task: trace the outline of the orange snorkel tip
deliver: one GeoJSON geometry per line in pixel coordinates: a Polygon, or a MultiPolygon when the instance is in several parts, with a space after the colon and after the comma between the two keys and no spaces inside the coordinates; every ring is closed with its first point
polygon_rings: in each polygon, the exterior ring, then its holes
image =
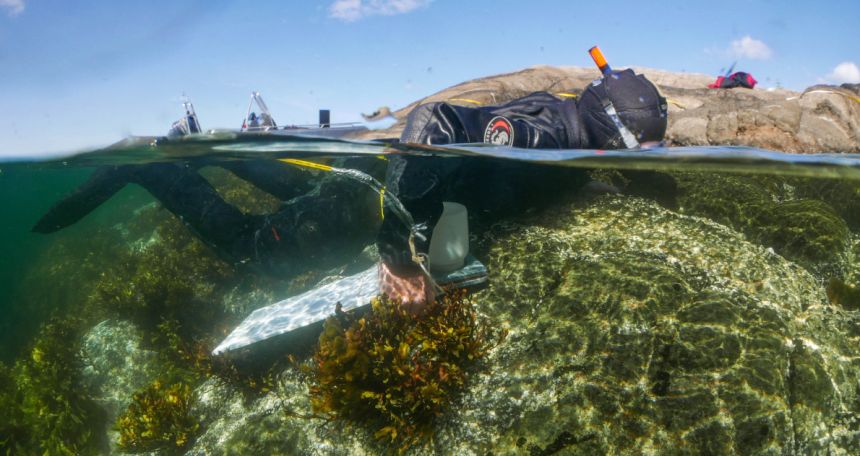
{"type": "Polygon", "coordinates": [[[612,70],[599,48],[597,46],[593,46],[588,52],[591,57],[600,70],[603,75],[609,74],[612,70]]]}

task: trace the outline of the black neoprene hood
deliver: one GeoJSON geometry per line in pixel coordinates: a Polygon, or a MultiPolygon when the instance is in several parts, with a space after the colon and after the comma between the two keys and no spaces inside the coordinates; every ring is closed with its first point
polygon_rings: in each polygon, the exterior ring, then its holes
{"type": "Polygon", "coordinates": [[[589,147],[597,149],[612,149],[625,148],[621,133],[606,108],[611,105],[622,123],[633,135],[639,143],[663,140],[668,121],[666,100],[660,94],[656,87],[642,75],[635,74],[632,69],[614,72],[589,85],[580,97],[578,106],[588,138],[589,147]]]}

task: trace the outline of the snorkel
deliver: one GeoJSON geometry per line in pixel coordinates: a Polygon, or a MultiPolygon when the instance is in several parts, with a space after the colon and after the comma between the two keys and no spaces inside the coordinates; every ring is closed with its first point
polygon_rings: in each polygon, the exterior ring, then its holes
{"type": "Polygon", "coordinates": [[[604,76],[609,75],[612,71],[605,58],[600,50],[598,46],[593,46],[587,51],[603,75],[604,76]]]}
{"type": "MultiPolygon", "coordinates": [[[[626,149],[637,149],[641,146],[635,135],[624,125],[614,105],[606,95],[600,97],[600,104],[608,117],[617,130],[626,149]]],[[[613,74],[613,71],[600,50],[596,45],[589,49],[588,53],[602,73],[602,77],[593,81],[591,86],[596,87],[602,84],[604,79],[613,74]]],[[[619,78],[616,74],[615,79],[619,78]]]]}

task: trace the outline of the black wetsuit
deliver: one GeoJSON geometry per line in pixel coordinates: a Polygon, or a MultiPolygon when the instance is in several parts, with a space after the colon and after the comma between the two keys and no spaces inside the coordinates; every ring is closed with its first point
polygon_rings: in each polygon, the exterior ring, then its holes
{"type": "MultiPolygon", "coordinates": [[[[441,215],[443,201],[459,202],[467,207],[471,220],[493,220],[522,213],[529,209],[556,201],[559,194],[574,191],[587,182],[585,171],[577,169],[475,157],[457,158],[399,156],[390,158],[386,181],[387,191],[397,196],[412,216],[418,228],[415,246],[418,253],[427,253],[433,228],[441,215]]],[[[543,91],[497,106],[472,108],[442,103],[431,103],[420,106],[411,112],[400,142],[424,144],[438,144],[480,142],[493,142],[525,148],[560,149],[582,148],[586,139],[580,124],[575,100],[558,98],[543,91]]],[[[376,242],[382,259],[398,274],[411,274],[419,270],[412,261],[408,241],[411,230],[393,214],[386,214],[376,242]]]]}
{"type": "MultiPolygon", "coordinates": [[[[557,97],[545,92],[538,92],[501,105],[475,108],[439,103],[421,105],[411,112],[400,140],[405,143],[438,144],[481,142],[524,148],[560,149],[637,147],[640,142],[661,141],[667,126],[667,103],[652,82],[630,70],[614,71],[589,85],[577,99],[557,97]]],[[[529,208],[557,201],[559,194],[574,191],[588,181],[584,170],[530,164],[523,162],[468,158],[457,159],[404,156],[392,159],[388,169],[386,186],[389,192],[397,196],[413,217],[417,228],[415,242],[416,253],[428,253],[432,229],[442,213],[442,201],[465,203],[471,216],[496,218],[520,213],[529,208]]],[[[395,273],[409,274],[418,272],[409,247],[410,228],[395,216],[386,216],[377,239],[380,255],[395,273]]]]}
{"type": "MultiPolygon", "coordinates": [[[[197,161],[185,163],[155,163],[144,165],[107,166],[96,169],[87,181],[58,203],[34,226],[33,231],[47,233],[59,230],[78,221],[126,185],[132,183],[142,186],[226,261],[239,265],[244,264],[284,277],[298,273],[310,266],[326,266],[334,259],[357,254],[375,235],[379,222],[379,198],[369,189],[348,179],[335,175],[326,175],[317,179],[309,179],[308,172],[274,160],[246,160],[225,162],[197,161]],[[208,164],[222,167],[283,201],[279,211],[266,215],[247,214],[225,201],[215,188],[197,171],[208,164]]],[[[360,160],[352,159],[345,166],[378,166],[379,160],[371,159],[360,160]]]]}
{"type": "MultiPolygon", "coordinates": [[[[548,166],[514,161],[506,162],[485,158],[444,158],[405,156],[391,158],[389,165],[387,190],[394,193],[411,214],[421,236],[414,241],[417,252],[428,253],[432,230],[441,215],[444,201],[459,202],[467,207],[470,225],[484,225],[500,219],[523,214],[531,209],[538,209],[558,201],[561,195],[575,191],[588,181],[586,173],[581,169],[548,166]]],[[[380,255],[396,274],[408,274],[418,272],[417,266],[412,262],[408,242],[410,230],[399,218],[387,212],[376,240],[380,255]]]]}

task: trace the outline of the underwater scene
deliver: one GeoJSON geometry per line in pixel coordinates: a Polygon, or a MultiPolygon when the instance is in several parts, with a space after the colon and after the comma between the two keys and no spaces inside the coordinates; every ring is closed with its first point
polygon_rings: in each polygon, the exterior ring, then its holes
{"type": "Polygon", "coordinates": [[[714,454],[860,454],[860,155],[848,154],[787,154],[746,147],[677,147],[627,151],[579,150],[544,151],[492,146],[433,146],[250,134],[210,134],[168,141],[130,140],[106,149],[55,160],[0,162],[0,252],[0,454],[304,455],[441,454],[475,455],[714,454]],[[411,217],[385,183],[389,168],[403,162],[454,169],[468,222],[466,259],[436,278],[441,292],[421,309],[410,308],[379,291],[379,238],[384,223],[411,217]],[[521,169],[555,184],[518,186],[521,169]]]}

